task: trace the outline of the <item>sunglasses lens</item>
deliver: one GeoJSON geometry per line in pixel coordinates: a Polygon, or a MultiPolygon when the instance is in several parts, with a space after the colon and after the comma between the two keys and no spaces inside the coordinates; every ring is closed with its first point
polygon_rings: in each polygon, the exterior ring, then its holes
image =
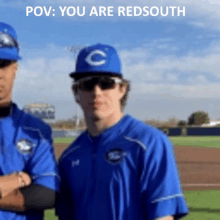
{"type": "Polygon", "coordinates": [[[101,80],[100,79],[99,84],[102,90],[111,89],[115,87],[115,81],[114,80],[109,78],[106,78],[101,80]]]}
{"type": "Polygon", "coordinates": [[[91,79],[86,80],[79,83],[79,88],[83,91],[92,91],[95,85],[97,84],[97,80],[95,78],[91,78],[91,79]]]}
{"type": "Polygon", "coordinates": [[[79,89],[83,91],[92,91],[94,89],[95,85],[99,85],[99,87],[103,90],[111,89],[115,88],[115,84],[116,86],[115,80],[107,77],[93,77],[95,78],[91,78],[87,80],[82,80],[84,81],[79,82],[79,89]]]}

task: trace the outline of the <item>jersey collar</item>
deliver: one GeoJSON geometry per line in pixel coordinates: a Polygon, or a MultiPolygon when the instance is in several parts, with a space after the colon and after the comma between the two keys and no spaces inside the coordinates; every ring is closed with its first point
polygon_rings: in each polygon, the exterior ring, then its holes
{"type": "Polygon", "coordinates": [[[130,123],[131,116],[127,114],[123,116],[117,123],[105,130],[99,135],[95,137],[93,137],[86,131],[88,137],[94,144],[94,142],[96,143],[100,141],[102,141],[102,143],[105,143],[107,141],[112,140],[118,136],[120,136],[127,127],[127,124],[130,123]]]}

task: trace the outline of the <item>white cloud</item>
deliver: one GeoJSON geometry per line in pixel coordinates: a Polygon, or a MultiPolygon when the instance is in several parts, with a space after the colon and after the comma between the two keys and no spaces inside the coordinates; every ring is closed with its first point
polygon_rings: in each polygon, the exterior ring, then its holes
{"type": "MultiPolygon", "coordinates": [[[[151,97],[157,96],[161,99],[168,97],[170,99],[182,99],[186,100],[195,99],[207,99],[220,98],[220,76],[219,72],[220,66],[220,42],[216,42],[202,53],[190,53],[184,56],[179,57],[175,56],[160,55],[151,59],[152,55],[145,47],[136,48],[132,50],[119,49],[119,53],[122,59],[124,77],[131,80],[132,86],[131,94],[142,97],[142,96],[151,97]],[[215,78],[215,82],[209,80],[209,75],[215,78]],[[185,83],[181,81],[181,77],[185,79],[185,83]],[[184,74],[188,73],[187,78],[184,74]]],[[[66,103],[73,103],[73,98],[71,90],[71,80],[68,75],[74,68],[74,61],[72,57],[66,55],[62,48],[57,47],[53,45],[49,45],[45,50],[49,54],[51,52],[55,56],[48,58],[43,57],[44,51],[37,57],[23,60],[20,64],[19,71],[15,82],[14,95],[15,99],[23,105],[36,100],[52,103],[59,103],[62,101],[66,103]]]]}
{"type": "Polygon", "coordinates": [[[168,73],[167,76],[167,80],[172,82],[176,82],[178,80],[178,76],[177,75],[172,73],[168,73]]]}
{"type": "Polygon", "coordinates": [[[134,50],[124,50],[120,53],[123,60],[123,72],[125,73],[125,77],[134,82],[132,89],[132,94],[156,94],[160,95],[167,94],[175,97],[192,98],[196,98],[200,99],[205,98],[220,98],[220,80],[219,82],[220,74],[220,42],[214,42],[212,45],[203,51],[195,52],[191,52],[186,55],[178,57],[173,55],[162,55],[149,59],[153,55],[148,52],[154,49],[146,51],[145,47],[137,48],[134,50]],[[133,51],[140,51],[141,56],[135,54],[133,51]],[[210,81],[209,76],[212,76],[212,81],[210,81]],[[186,80],[185,84],[180,80],[186,80]]]}
{"type": "MultiPolygon", "coordinates": [[[[55,100],[59,99],[68,100],[72,99],[71,89],[70,88],[71,84],[71,80],[68,74],[74,70],[74,60],[70,56],[62,57],[56,57],[52,59],[41,57],[34,58],[26,60],[21,62],[19,66],[19,71],[16,78],[14,92],[15,97],[28,96],[34,98],[47,98],[51,100],[55,100]]],[[[47,50],[48,50],[52,47],[48,47],[47,50]]],[[[54,51],[54,48],[51,50],[54,51]]]]}
{"type": "Polygon", "coordinates": [[[154,56],[148,51],[154,51],[153,47],[146,51],[147,50],[143,47],[135,50],[139,51],[140,55],[136,56],[132,50],[125,50],[120,53],[123,60],[123,67],[124,71],[127,75],[127,77],[136,81],[139,79],[148,81],[151,80],[161,80],[164,74],[171,73],[176,75],[180,75],[186,73],[192,75],[189,77],[194,77],[198,75],[205,75],[197,78],[200,82],[204,82],[208,79],[208,75],[215,77],[220,78],[220,42],[214,42],[211,46],[206,49],[202,51],[195,52],[191,52],[183,56],[178,57],[175,55],[160,55],[154,56]],[[143,54],[146,53],[146,55],[143,54]]]}
{"type": "Polygon", "coordinates": [[[179,98],[191,99],[194,98],[200,99],[209,98],[220,98],[220,93],[219,86],[220,88],[220,83],[216,83],[211,85],[196,85],[188,86],[190,85],[172,84],[169,83],[165,84],[154,84],[134,83],[132,87],[133,89],[134,94],[139,95],[145,94],[150,95],[162,95],[162,96],[166,95],[170,97],[171,98],[173,97],[174,99],[179,98]]]}
{"type": "Polygon", "coordinates": [[[197,83],[207,83],[208,82],[207,78],[203,75],[197,75],[199,76],[192,77],[188,77],[187,81],[194,84],[197,83]]]}
{"type": "Polygon", "coordinates": [[[167,44],[161,44],[156,47],[159,49],[163,49],[161,50],[166,49],[170,46],[167,44]]]}

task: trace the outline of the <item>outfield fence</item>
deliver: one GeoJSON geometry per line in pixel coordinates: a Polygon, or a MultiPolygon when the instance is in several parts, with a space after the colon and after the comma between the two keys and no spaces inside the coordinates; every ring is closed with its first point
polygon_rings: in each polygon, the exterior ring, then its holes
{"type": "MultiPolygon", "coordinates": [[[[220,127],[184,127],[182,128],[158,128],[161,130],[166,134],[169,136],[220,136],[220,127]]],[[[80,130],[62,129],[53,129],[53,137],[56,138],[75,137],[76,137],[84,130],[80,130]]]]}
{"type": "Polygon", "coordinates": [[[53,129],[53,138],[59,138],[72,137],[76,137],[83,131],[81,130],[73,130],[67,129],[69,130],[64,129],[66,130],[62,129],[53,129]]]}
{"type": "Polygon", "coordinates": [[[166,134],[169,136],[220,136],[220,127],[184,127],[182,128],[158,128],[160,129],[166,134]]]}

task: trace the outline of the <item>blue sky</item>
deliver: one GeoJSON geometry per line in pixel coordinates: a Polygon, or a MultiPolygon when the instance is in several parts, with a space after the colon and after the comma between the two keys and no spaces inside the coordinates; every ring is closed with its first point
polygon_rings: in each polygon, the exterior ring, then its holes
{"type": "Polygon", "coordinates": [[[15,83],[13,98],[21,108],[26,104],[36,102],[45,102],[55,105],[57,119],[67,119],[73,117],[76,107],[70,88],[71,80],[67,74],[74,70],[74,56],[66,49],[70,46],[77,46],[81,47],[96,43],[104,43],[114,45],[119,52],[123,65],[123,72],[126,78],[132,82],[132,88],[127,107],[125,111],[140,119],[149,119],[153,118],[164,120],[173,117],[186,120],[193,111],[202,110],[207,111],[212,119],[220,118],[220,61],[220,24],[220,3],[216,0],[194,0],[194,3],[190,0],[168,0],[132,1],[115,0],[111,2],[92,0],[88,1],[58,0],[40,0],[34,1],[26,0],[20,1],[16,0],[0,0],[0,20],[10,24],[16,29],[23,59],[19,64],[19,71],[15,83]],[[117,10],[118,6],[160,7],[173,6],[185,7],[186,16],[171,16],[171,12],[167,17],[156,16],[122,17],[117,16],[117,10]],[[44,16],[26,15],[26,6],[37,7],[37,6],[55,9],[55,16],[44,16]],[[92,6],[114,6],[114,16],[88,16],[92,6]],[[70,17],[66,14],[62,17],[58,7],[85,7],[86,11],[85,16],[76,16],[70,17]]]}

